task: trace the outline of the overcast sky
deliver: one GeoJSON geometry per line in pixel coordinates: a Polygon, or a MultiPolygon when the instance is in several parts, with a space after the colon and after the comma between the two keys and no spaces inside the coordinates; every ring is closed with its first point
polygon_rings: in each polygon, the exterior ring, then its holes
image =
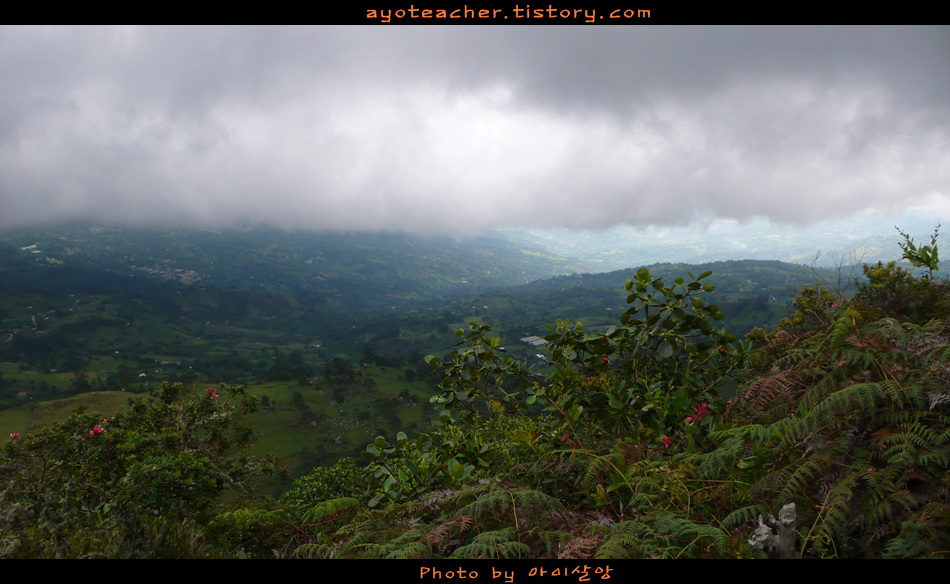
{"type": "Polygon", "coordinates": [[[933,207],[935,217],[950,217],[950,28],[646,27],[115,27],[5,27],[0,27],[0,229],[79,220],[107,224],[227,227],[264,224],[292,228],[364,230],[395,229],[426,233],[472,234],[495,227],[598,229],[619,225],[676,225],[715,218],[805,224],[871,209],[888,218],[908,207],[933,207]]]}

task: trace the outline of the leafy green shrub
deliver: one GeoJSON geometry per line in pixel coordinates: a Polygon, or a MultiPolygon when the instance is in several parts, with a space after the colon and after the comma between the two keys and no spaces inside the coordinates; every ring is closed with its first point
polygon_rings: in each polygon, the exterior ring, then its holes
{"type": "Polygon", "coordinates": [[[356,461],[351,458],[341,458],[331,467],[317,467],[313,469],[306,475],[297,479],[291,488],[281,496],[280,502],[301,513],[316,506],[323,501],[345,497],[362,497],[369,488],[363,476],[363,469],[357,466],[356,461]]]}
{"type": "Polygon", "coordinates": [[[203,530],[204,537],[214,549],[226,557],[271,558],[280,554],[280,550],[287,546],[293,526],[292,513],[271,498],[251,497],[241,497],[227,504],[208,521],[203,530]]]}
{"type": "Polygon", "coordinates": [[[916,246],[913,239],[895,226],[899,234],[904,238],[904,242],[899,244],[903,252],[903,258],[908,260],[913,268],[928,268],[928,273],[927,280],[933,280],[933,272],[938,270],[938,252],[936,241],[938,237],[940,225],[938,224],[932,236],[930,245],[916,246]]]}
{"type": "Polygon", "coordinates": [[[918,279],[910,272],[891,262],[879,262],[874,265],[865,265],[863,269],[868,282],[860,288],[854,300],[861,303],[878,318],[889,316],[919,324],[923,324],[933,319],[942,319],[950,316],[950,290],[939,281],[931,277],[924,276],[918,279]]]}
{"type": "Polygon", "coordinates": [[[492,327],[472,322],[467,333],[461,328],[454,332],[460,338],[452,355],[452,360],[444,363],[436,356],[428,355],[425,361],[430,365],[442,369],[442,379],[439,385],[439,393],[431,398],[430,402],[443,408],[443,414],[450,417],[462,412],[485,416],[511,414],[535,403],[536,378],[527,371],[525,363],[503,356],[505,349],[499,346],[500,339],[488,336],[492,327]]]}
{"type": "MultiPolygon", "coordinates": [[[[108,420],[80,409],[63,423],[25,436],[15,435],[0,450],[0,555],[12,557],[77,557],[87,555],[115,557],[154,557],[182,555],[182,540],[200,540],[200,520],[209,515],[222,492],[245,488],[258,478],[277,470],[273,458],[256,459],[247,455],[253,432],[238,418],[254,410],[257,401],[242,388],[226,387],[199,389],[163,383],[158,399],[145,396],[129,399],[129,407],[108,420]]],[[[185,547],[197,554],[198,545],[185,547]]]]}
{"type": "Polygon", "coordinates": [[[655,278],[644,267],[625,286],[631,306],[620,318],[620,326],[611,328],[603,335],[585,336],[579,322],[573,328],[569,321],[559,321],[546,338],[550,343],[554,373],[543,394],[549,405],[548,410],[560,415],[563,422],[558,431],[575,445],[583,445],[602,431],[611,439],[626,436],[634,440],[647,439],[668,449],[679,436],[685,438],[687,427],[700,423],[709,429],[714,423],[714,416],[702,421],[709,413],[721,412],[724,408],[720,388],[734,382],[731,377],[740,367],[749,345],[736,342],[735,336],[712,325],[724,316],[715,304],[708,304],[700,297],[716,290],[713,285],[700,282],[711,274],[706,272],[688,282],[676,277],[672,287],[655,278]]]}

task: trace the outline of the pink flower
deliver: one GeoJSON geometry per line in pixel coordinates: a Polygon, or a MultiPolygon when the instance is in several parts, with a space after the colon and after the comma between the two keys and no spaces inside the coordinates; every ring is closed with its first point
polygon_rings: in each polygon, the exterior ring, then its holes
{"type": "Polygon", "coordinates": [[[21,435],[18,433],[11,433],[10,435],[10,439],[15,441],[17,440],[21,440],[21,435]]]}
{"type": "Polygon", "coordinates": [[[661,440],[666,448],[670,448],[671,444],[672,446],[672,441],[666,437],[664,436],[661,440]]]}

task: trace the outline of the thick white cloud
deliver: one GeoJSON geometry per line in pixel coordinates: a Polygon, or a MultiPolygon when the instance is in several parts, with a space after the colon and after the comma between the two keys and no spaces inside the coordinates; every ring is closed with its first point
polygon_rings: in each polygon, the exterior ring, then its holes
{"type": "Polygon", "coordinates": [[[700,217],[806,223],[869,209],[896,211],[913,206],[948,207],[950,186],[950,28],[851,28],[465,28],[2,28],[0,37],[0,228],[75,220],[115,223],[228,226],[265,223],[297,229],[402,229],[420,232],[471,233],[503,226],[603,228],[613,225],[683,224],[700,217]]]}

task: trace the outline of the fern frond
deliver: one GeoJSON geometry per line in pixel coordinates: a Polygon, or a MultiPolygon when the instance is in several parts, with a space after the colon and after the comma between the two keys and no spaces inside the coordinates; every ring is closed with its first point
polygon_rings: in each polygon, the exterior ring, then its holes
{"type": "Polygon", "coordinates": [[[816,350],[820,352],[824,351],[829,352],[841,347],[844,341],[850,333],[856,329],[860,316],[857,311],[852,305],[848,305],[846,309],[840,314],[826,331],[816,350]]]}
{"type": "Polygon", "coordinates": [[[595,559],[638,559],[661,556],[655,554],[658,550],[649,545],[656,540],[656,535],[647,523],[639,521],[627,521],[616,524],[611,527],[609,534],[594,554],[595,559]]]}
{"type": "Polygon", "coordinates": [[[551,531],[542,531],[537,534],[538,538],[544,546],[547,553],[552,553],[554,549],[559,549],[565,544],[575,538],[572,534],[557,530],[551,531]]]}
{"type": "Polygon", "coordinates": [[[722,520],[722,524],[727,528],[734,528],[755,521],[758,516],[768,516],[770,513],[766,507],[760,504],[754,504],[732,511],[722,520]]]}
{"type": "Polygon", "coordinates": [[[788,479],[784,489],[779,493],[779,498],[790,499],[797,495],[807,495],[816,478],[824,471],[822,463],[814,460],[806,460],[797,464],[788,479]]]}
{"type": "Polygon", "coordinates": [[[557,499],[537,490],[520,488],[510,490],[492,486],[488,491],[483,493],[470,503],[456,511],[452,516],[469,515],[480,519],[485,514],[499,516],[513,510],[521,519],[534,518],[555,512],[564,510],[563,504],[557,499]]]}
{"type": "Polygon", "coordinates": [[[335,557],[336,549],[334,545],[321,543],[311,543],[298,546],[293,552],[292,557],[306,559],[331,559],[335,557]]]}
{"type": "Polygon", "coordinates": [[[599,540],[590,538],[576,538],[569,541],[557,554],[557,559],[586,559],[591,558],[594,551],[598,546],[599,540]]]}
{"type": "Polygon", "coordinates": [[[897,536],[887,542],[882,555],[885,559],[938,557],[945,557],[948,549],[948,530],[946,525],[939,527],[927,521],[908,520],[902,522],[900,532],[897,536]]]}
{"type": "Polygon", "coordinates": [[[510,559],[515,559],[528,556],[532,550],[529,546],[519,541],[514,540],[515,531],[513,527],[509,527],[500,530],[484,532],[477,535],[470,544],[457,548],[449,557],[455,559],[477,559],[481,558],[510,559]]]}
{"type": "Polygon", "coordinates": [[[420,559],[433,557],[431,550],[425,545],[418,541],[409,541],[402,546],[389,552],[386,556],[387,559],[420,559]]]}

